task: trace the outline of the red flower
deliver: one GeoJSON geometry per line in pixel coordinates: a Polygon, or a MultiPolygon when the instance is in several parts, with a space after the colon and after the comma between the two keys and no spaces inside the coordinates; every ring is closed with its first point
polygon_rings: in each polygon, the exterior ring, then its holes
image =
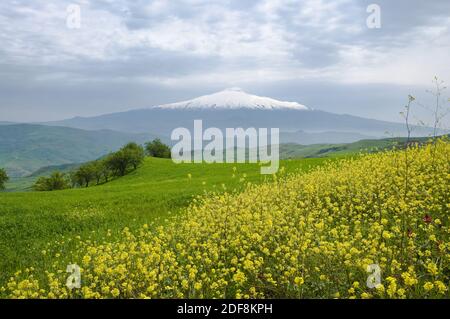
{"type": "Polygon", "coordinates": [[[411,238],[413,234],[412,230],[410,229],[408,229],[407,233],[409,238],[411,238]]]}
{"type": "Polygon", "coordinates": [[[427,222],[427,224],[432,222],[432,217],[430,215],[426,214],[423,218],[423,220],[426,224],[427,222]]]}

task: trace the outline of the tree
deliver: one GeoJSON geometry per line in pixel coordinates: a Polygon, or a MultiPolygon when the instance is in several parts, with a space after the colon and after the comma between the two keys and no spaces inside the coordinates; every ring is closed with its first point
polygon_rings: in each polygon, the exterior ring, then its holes
{"type": "Polygon", "coordinates": [[[129,158],[126,153],[122,150],[112,153],[107,157],[106,161],[107,167],[112,171],[113,175],[118,176],[124,176],[126,173],[129,163],[129,158]]]}
{"type": "Polygon", "coordinates": [[[74,188],[81,185],[81,184],[77,175],[77,171],[74,170],[69,172],[68,177],[70,181],[72,189],[73,188],[74,188]]]}
{"type": "Polygon", "coordinates": [[[9,178],[6,172],[2,167],[0,170],[0,190],[4,190],[5,188],[5,184],[9,179],[9,178]]]}
{"type": "Polygon", "coordinates": [[[90,168],[92,172],[93,176],[96,181],[97,185],[101,183],[102,177],[106,183],[108,180],[110,175],[110,171],[105,160],[98,160],[90,163],[90,168]]]}
{"type": "Polygon", "coordinates": [[[97,161],[99,162],[98,165],[99,165],[98,167],[100,175],[102,176],[105,182],[108,182],[111,172],[109,168],[108,167],[106,160],[100,160],[102,161],[97,161]]]}
{"type": "Polygon", "coordinates": [[[100,184],[101,178],[103,177],[102,166],[102,162],[100,161],[94,161],[89,164],[89,165],[93,175],[93,179],[95,180],[97,185],[100,184]]]}
{"type": "Polygon", "coordinates": [[[119,176],[124,176],[131,165],[135,169],[143,162],[144,158],[144,149],[140,146],[135,143],[129,143],[122,148],[118,151],[109,155],[106,160],[106,164],[108,168],[112,171],[114,175],[119,176]]]}
{"type": "Polygon", "coordinates": [[[60,172],[55,172],[49,177],[40,177],[37,181],[33,187],[35,190],[40,191],[50,191],[61,190],[70,188],[70,185],[68,180],[67,179],[65,174],[60,172]]]}
{"type": "Polygon", "coordinates": [[[145,152],[143,147],[135,143],[127,143],[129,144],[125,145],[123,149],[127,154],[130,158],[130,165],[132,165],[134,170],[136,170],[139,165],[143,162],[145,156],[145,152]]]}
{"type": "Polygon", "coordinates": [[[75,172],[74,176],[77,183],[81,186],[89,187],[89,183],[93,180],[94,180],[96,176],[95,173],[95,168],[93,164],[92,163],[88,163],[79,167],[77,171],[75,172]]]}
{"type": "Polygon", "coordinates": [[[171,158],[171,151],[168,145],[162,143],[160,139],[156,139],[151,142],[145,143],[145,147],[147,154],[148,155],[152,157],[165,158],[171,158]]]}

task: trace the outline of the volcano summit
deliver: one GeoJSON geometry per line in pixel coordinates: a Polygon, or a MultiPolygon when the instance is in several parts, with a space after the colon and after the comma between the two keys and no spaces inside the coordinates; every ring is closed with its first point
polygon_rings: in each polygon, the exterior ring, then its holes
{"type": "MultiPolygon", "coordinates": [[[[162,105],[150,106],[146,108],[91,117],[78,117],[62,121],[46,123],[52,125],[67,126],[82,129],[92,130],[107,129],[131,133],[150,133],[159,136],[168,141],[172,130],[178,127],[190,127],[194,120],[202,120],[205,126],[223,129],[242,127],[257,127],[278,128],[280,132],[280,138],[282,143],[292,142],[302,144],[331,143],[348,143],[367,138],[385,138],[388,131],[390,135],[401,136],[405,134],[404,124],[370,119],[344,114],[338,114],[317,110],[297,102],[282,101],[267,97],[250,94],[238,88],[230,88],[208,95],[201,96],[190,100],[162,105]]],[[[416,127],[413,132],[418,136],[426,136],[433,130],[423,127],[416,127]]]]}

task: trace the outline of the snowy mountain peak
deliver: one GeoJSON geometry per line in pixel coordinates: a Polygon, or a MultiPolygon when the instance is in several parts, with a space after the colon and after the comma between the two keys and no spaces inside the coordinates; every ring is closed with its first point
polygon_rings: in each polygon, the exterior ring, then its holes
{"type": "Polygon", "coordinates": [[[223,91],[227,91],[240,92],[244,92],[245,93],[243,89],[239,87],[230,87],[232,88],[228,88],[223,91]]]}
{"type": "Polygon", "coordinates": [[[209,95],[202,96],[191,100],[157,106],[157,108],[170,109],[249,109],[272,110],[286,109],[305,110],[309,109],[305,106],[296,102],[289,102],[276,100],[271,98],[258,96],[246,93],[240,88],[234,87],[209,95]]]}

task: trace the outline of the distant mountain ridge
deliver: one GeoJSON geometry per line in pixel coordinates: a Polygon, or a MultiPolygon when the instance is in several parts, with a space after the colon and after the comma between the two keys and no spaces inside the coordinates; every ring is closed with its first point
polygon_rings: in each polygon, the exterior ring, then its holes
{"type": "MultiPolygon", "coordinates": [[[[123,112],[107,114],[93,117],[77,117],[61,121],[33,124],[22,124],[0,121],[0,167],[6,168],[10,176],[26,176],[42,167],[85,162],[93,160],[119,148],[124,144],[131,141],[141,143],[159,137],[166,143],[173,144],[169,137],[175,128],[183,127],[193,130],[194,120],[203,120],[203,128],[214,127],[224,130],[228,128],[280,128],[280,143],[294,143],[303,145],[352,143],[362,139],[374,139],[387,137],[386,132],[391,136],[405,136],[404,124],[370,119],[344,114],[338,114],[320,111],[296,102],[288,102],[249,94],[238,88],[231,88],[219,92],[185,101],[123,112]]],[[[428,136],[432,132],[432,128],[414,127],[413,136],[428,136]]]]}
{"type": "MultiPolygon", "coordinates": [[[[185,101],[123,112],[90,117],[78,117],[61,121],[45,123],[51,125],[58,125],[90,130],[97,129],[105,129],[133,133],[143,133],[150,132],[162,136],[169,136],[174,129],[180,127],[192,128],[194,119],[202,119],[205,127],[216,127],[222,129],[229,127],[279,128],[281,133],[294,133],[300,131],[309,134],[319,134],[310,140],[306,139],[282,141],[302,144],[325,143],[338,143],[353,142],[361,138],[385,138],[388,131],[389,135],[400,136],[406,135],[404,124],[370,119],[344,114],[338,114],[316,110],[296,102],[287,102],[245,93],[242,89],[233,88],[185,101]],[[328,132],[338,132],[330,142],[331,134],[322,134],[328,132]],[[352,133],[355,138],[350,138],[352,133]]],[[[432,132],[432,128],[414,127],[414,135],[419,136],[427,136],[432,132]]]]}
{"type": "MultiPolygon", "coordinates": [[[[48,125],[64,126],[88,130],[105,129],[133,133],[142,133],[149,132],[162,136],[169,136],[174,129],[180,127],[192,128],[194,120],[202,119],[205,127],[216,127],[223,129],[230,127],[254,127],[259,128],[264,127],[268,128],[279,127],[281,132],[292,132],[302,131],[308,133],[339,132],[355,133],[378,138],[387,137],[386,132],[390,135],[404,136],[406,131],[403,124],[369,119],[343,114],[338,114],[315,110],[278,110],[274,111],[253,109],[233,109],[229,110],[217,109],[172,109],[150,108],[108,114],[92,117],[78,117],[66,120],[46,123],[48,125]]],[[[432,132],[432,128],[414,127],[413,133],[417,136],[427,136],[432,132]]],[[[298,144],[312,144],[307,141],[297,141],[298,144]]],[[[328,143],[324,139],[322,143],[328,143]]]]}

